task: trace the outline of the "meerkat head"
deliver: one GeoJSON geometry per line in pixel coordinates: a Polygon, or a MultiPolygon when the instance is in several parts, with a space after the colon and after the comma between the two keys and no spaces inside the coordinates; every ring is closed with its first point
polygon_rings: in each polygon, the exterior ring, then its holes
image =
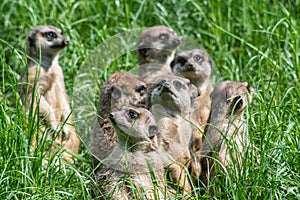
{"type": "Polygon", "coordinates": [[[124,106],[128,106],[145,107],[146,103],[147,88],[146,84],[142,81],[138,79],[133,75],[129,73],[121,72],[117,72],[109,77],[107,81],[101,89],[101,91],[98,108],[99,110],[99,114],[105,117],[108,113],[120,110],[124,106]]]}
{"type": "Polygon", "coordinates": [[[53,57],[57,55],[61,50],[69,44],[69,42],[64,36],[63,38],[63,34],[61,30],[55,27],[51,26],[37,26],[30,31],[27,37],[27,54],[31,57],[39,58],[41,56],[40,55],[49,57],[53,57]]]}
{"type": "Polygon", "coordinates": [[[143,30],[139,37],[137,47],[138,60],[140,65],[150,63],[154,63],[165,64],[171,55],[172,58],[175,49],[180,45],[181,41],[180,40],[172,29],[168,27],[164,26],[157,26],[155,27],[148,28],[144,30],[143,30]]]}
{"type": "Polygon", "coordinates": [[[176,75],[184,77],[190,79],[196,79],[201,82],[203,82],[208,79],[209,79],[213,65],[213,62],[208,54],[203,50],[197,49],[193,49],[195,50],[190,50],[179,52],[171,63],[170,65],[173,73],[176,75]]]}
{"type": "Polygon", "coordinates": [[[157,146],[157,138],[158,128],[154,117],[151,112],[143,108],[129,107],[125,106],[119,111],[110,113],[109,118],[112,122],[118,138],[119,145],[127,145],[129,149],[138,150],[154,150],[157,146]]]}
{"type": "MultiPolygon", "coordinates": [[[[222,114],[223,115],[227,118],[232,117],[238,117],[242,115],[244,111],[248,104],[252,102],[252,97],[255,92],[255,89],[251,88],[247,82],[228,81],[224,81],[217,85],[217,86],[211,94],[212,104],[212,108],[220,108],[224,111],[220,112],[218,109],[218,114],[222,114]]],[[[212,113],[213,111],[215,109],[212,109],[212,113]]]]}
{"type": "Polygon", "coordinates": [[[150,89],[147,102],[148,103],[147,107],[150,109],[153,106],[158,104],[170,114],[177,114],[185,116],[191,112],[193,103],[195,99],[199,94],[197,88],[191,84],[189,80],[181,77],[175,76],[166,76],[157,80],[150,89]]]}

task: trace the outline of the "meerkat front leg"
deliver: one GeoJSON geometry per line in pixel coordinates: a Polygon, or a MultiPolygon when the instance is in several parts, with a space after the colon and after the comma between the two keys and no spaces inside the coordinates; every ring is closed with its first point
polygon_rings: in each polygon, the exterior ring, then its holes
{"type": "Polygon", "coordinates": [[[39,95],[40,96],[39,101],[37,104],[36,100],[37,102],[37,98],[34,102],[34,109],[36,109],[38,104],[39,108],[39,113],[47,117],[49,121],[51,128],[52,129],[56,131],[59,130],[59,124],[57,123],[54,111],[51,105],[49,105],[47,101],[46,101],[44,97],[39,95]]]}
{"type": "Polygon", "coordinates": [[[62,118],[63,116],[62,121],[65,123],[63,127],[63,139],[68,140],[70,137],[70,133],[73,128],[71,122],[72,124],[71,112],[70,108],[69,103],[66,98],[63,98],[61,102],[62,103],[63,111],[62,118]]]}

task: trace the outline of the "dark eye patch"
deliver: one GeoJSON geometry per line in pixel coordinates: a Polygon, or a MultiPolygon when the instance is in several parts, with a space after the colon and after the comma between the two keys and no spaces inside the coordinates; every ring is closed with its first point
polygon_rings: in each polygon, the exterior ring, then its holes
{"type": "Polygon", "coordinates": [[[183,66],[187,61],[184,57],[180,56],[179,55],[177,62],[180,63],[181,66],[183,66]]]}
{"type": "Polygon", "coordinates": [[[57,34],[52,31],[47,31],[49,32],[45,32],[41,35],[43,35],[43,37],[45,37],[49,39],[53,39],[57,38],[57,34]]]}
{"type": "Polygon", "coordinates": [[[243,100],[241,96],[239,96],[235,97],[232,101],[231,106],[232,113],[233,111],[234,113],[241,109],[242,109],[243,105],[243,100]]]}
{"type": "Polygon", "coordinates": [[[139,86],[137,86],[135,90],[136,92],[140,93],[141,96],[143,96],[147,91],[146,87],[143,85],[139,86]]]}
{"type": "Polygon", "coordinates": [[[134,120],[138,118],[139,118],[139,113],[138,113],[135,111],[131,109],[129,109],[127,113],[129,114],[127,115],[131,118],[130,119],[134,120]]]}

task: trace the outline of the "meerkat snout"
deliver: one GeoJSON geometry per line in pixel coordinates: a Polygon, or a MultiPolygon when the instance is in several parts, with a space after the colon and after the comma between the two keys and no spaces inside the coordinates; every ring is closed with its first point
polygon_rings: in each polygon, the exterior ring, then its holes
{"type": "Polygon", "coordinates": [[[115,123],[114,118],[114,116],[111,112],[109,115],[109,119],[110,119],[112,123],[115,123]]]}

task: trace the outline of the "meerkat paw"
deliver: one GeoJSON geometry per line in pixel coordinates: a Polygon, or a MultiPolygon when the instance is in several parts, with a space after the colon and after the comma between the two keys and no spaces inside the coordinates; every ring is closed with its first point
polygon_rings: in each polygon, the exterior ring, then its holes
{"type": "Polygon", "coordinates": [[[61,136],[62,138],[62,140],[69,140],[70,136],[70,132],[69,128],[65,125],[62,130],[61,136]]]}
{"type": "Polygon", "coordinates": [[[51,129],[53,133],[52,136],[52,138],[56,138],[56,140],[64,141],[69,139],[70,137],[70,132],[69,128],[65,125],[64,126],[61,124],[52,123],[51,125],[51,129]]]}

